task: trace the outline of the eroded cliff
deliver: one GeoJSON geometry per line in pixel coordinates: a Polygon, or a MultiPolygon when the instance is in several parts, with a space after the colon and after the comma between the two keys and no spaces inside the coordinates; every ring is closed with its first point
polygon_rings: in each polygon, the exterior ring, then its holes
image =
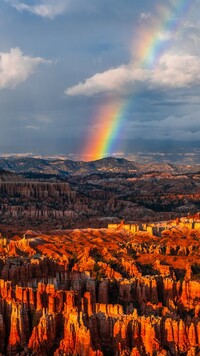
{"type": "Polygon", "coordinates": [[[16,235],[11,239],[0,237],[0,354],[5,355],[78,355],[82,356],[123,355],[140,356],[169,355],[199,355],[200,339],[200,279],[199,248],[200,230],[181,226],[177,221],[177,226],[163,232],[160,238],[141,231],[135,234],[124,230],[122,226],[116,229],[93,229],[57,231],[47,234],[28,231],[21,237],[16,235]]]}

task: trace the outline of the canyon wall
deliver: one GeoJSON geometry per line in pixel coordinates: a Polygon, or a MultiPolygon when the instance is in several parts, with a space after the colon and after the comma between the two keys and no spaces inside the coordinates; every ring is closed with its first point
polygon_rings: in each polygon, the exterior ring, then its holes
{"type": "Polygon", "coordinates": [[[106,227],[108,222],[118,222],[122,219],[134,221],[148,222],[162,220],[168,220],[184,214],[182,213],[194,213],[200,211],[199,199],[200,195],[198,174],[192,176],[174,175],[167,173],[123,173],[119,173],[113,172],[93,174],[88,175],[82,172],[81,174],[65,176],[62,180],[54,177],[52,180],[43,179],[37,180],[24,179],[22,176],[7,172],[0,173],[0,224],[9,225],[14,225],[20,227],[32,227],[36,228],[40,226],[44,229],[97,226],[106,227]]]}

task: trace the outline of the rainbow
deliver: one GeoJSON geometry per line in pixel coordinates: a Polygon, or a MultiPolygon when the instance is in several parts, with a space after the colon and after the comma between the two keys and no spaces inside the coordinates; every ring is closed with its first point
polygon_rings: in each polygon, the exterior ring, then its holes
{"type": "Polygon", "coordinates": [[[104,157],[110,154],[111,150],[112,152],[113,145],[118,135],[120,129],[120,125],[123,116],[126,110],[127,103],[123,102],[109,102],[106,104],[102,105],[96,117],[96,125],[93,126],[90,135],[90,137],[85,146],[84,154],[84,158],[91,160],[96,160],[104,157]]]}
{"type": "MultiPolygon", "coordinates": [[[[134,34],[134,38],[138,38],[138,42],[133,45],[132,55],[138,67],[143,68],[155,67],[161,56],[169,48],[172,38],[181,30],[183,21],[187,18],[192,6],[192,0],[169,0],[169,6],[158,5],[156,9],[156,16],[147,20],[144,27],[143,20],[138,32],[134,34]]],[[[93,124],[86,142],[83,156],[85,160],[96,160],[112,154],[116,142],[119,134],[123,126],[130,100],[123,101],[107,100],[107,102],[102,105],[100,109],[92,120],[96,124],[93,124]]]]}
{"type": "Polygon", "coordinates": [[[139,29],[139,34],[136,35],[139,39],[138,43],[134,46],[138,63],[139,67],[147,67],[151,66],[155,67],[158,61],[162,55],[169,47],[172,41],[172,36],[174,37],[179,31],[182,27],[182,23],[185,18],[192,8],[190,0],[171,0],[171,6],[166,7],[161,4],[157,6],[156,11],[156,15],[154,18],[150,18],[146,25],[139,29]]]}

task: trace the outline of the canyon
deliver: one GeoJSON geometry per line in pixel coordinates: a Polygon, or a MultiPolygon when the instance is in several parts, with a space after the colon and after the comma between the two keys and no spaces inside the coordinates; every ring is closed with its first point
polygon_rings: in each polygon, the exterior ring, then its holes
{"type": "Polygon", "coordinates": [[[152,221],[167,220],[190,213],[194,214],[200,210],[200,169],[198,165],[188,166],[180,165],[148,163],[144,164],[128,161],[124,159],[108,158],[92,162],[79,162],[56,160],[45,160],[29,158],[21,159],[0,159],[0,167],[11,170],[0,170],[0,225],[15,226],[23,229],[43,227],[43,229],[60,228],[106,227],[108,223],[119,223],[123,218],[130,222],[139,221],[147,222],[152,221]]]}
{"type": "Polygon", "coordinates": [[[184,355],[191,356],[200,354],[200,251],[199,247],[200,231],[198,227],[199,215],[193,216],[166,222],[166,228],[162,231],[161,236],[156,236],[145,231],[132,232],[127,230],[122,222],[116,228],[56,230],[46,233],[28,230],[21,234],[13,231],[11,236],[7,237],[5,232],[0,236],[0,355],[71,355],[90,356],[117,355],[122,356],[184,355]],[[195,223],[197,228],[193,228],[190,223],[195,223]]]}
{"type": "Polygon", "coordinates": [[[141,164],[121,159],[109,158],[93,162],[79,162],[55,160],[42,160],[26,158],[0,161],[0,257],[0,355],[5,356],[175,356],[196,356],[200,355],[200,195],[200,174],[199,166],[189,166],[166,164],[141,164]]]}

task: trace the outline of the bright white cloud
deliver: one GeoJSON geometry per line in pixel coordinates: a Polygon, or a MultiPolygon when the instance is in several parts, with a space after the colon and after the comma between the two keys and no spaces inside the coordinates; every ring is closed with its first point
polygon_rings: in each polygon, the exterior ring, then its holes
{"type": "Polygon", "coordinates": [[[39,57],[35,57],[25,56],[19,48],[11,48],[9,52],[0,52],[0,89],[7,88],[13,89],[19,84],[25,81],[35,70],[39,64],[44,63],[49,63],[51,62],[39,57]]]}
{"type": "Polygon", "coordinates": [[[36,2],[36,4],[31,5],[24,2],[22,2],[18,0],[4,0],[10,4],[19,11],[27,11],[31,13],[45,18],[49,18],[52,19],[58,15],[59,15],[65,12],[68,8],[71,1],[72,0],[41,0],[36,2]]]}
{"type": "Polygon", "coordinates": [[[126,85],[129,81],[129,75],[130,71],[129,67],[124,65],[117,68],[111,69],[102,73],[98,73],[93,76],[89,78],[83,83],[82,82],[70,88],[66,89],[65,93],[68,95],[92,95],[100,92],[117,90],[122,87],[121,86],[122,83],[126,83],[126,85]]]}
{"type": "Polygon", "coordinates": [[[105,92],[120,92],[136,90],[143,85],[148,89],[161,88],[182,88],[191,86],[196,84],[200,84],[200,58],[196,56],[187,54],[183,55],[165,54],[159,60],[155,68],[145,69],[132,63],[113,68],[101,73],[98,73],[82,82],[65,90],[65,94],[70,96],[81,95],[92,95],[105,92]]]}

